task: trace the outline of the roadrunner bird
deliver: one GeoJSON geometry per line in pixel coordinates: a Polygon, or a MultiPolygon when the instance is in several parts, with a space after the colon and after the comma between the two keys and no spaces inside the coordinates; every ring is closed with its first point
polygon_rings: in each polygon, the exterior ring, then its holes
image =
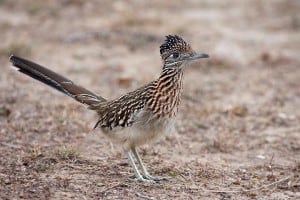
{"type": "Polygon", "coordinates": [[[203,53],[196,53],[187,42],[177,35],[168,35],[163,43],[160,47],[160,52],[163,63],[162,71],[159,78],[145,85],[114,100],[107,100],[84,88],[77,85],[70,80],[42,66],[28,60],[12,55],[9,59],[15,67],[21,72],[50,86],[84,104],[88,105],[88,108],[94,110],[98,113],[98,120],[95,126],[101,128],[105,135],[122,144],[125,154],[134,171],[136,180],[143,181],[157,181],[161,179],[150,175],[144,165],[136,149],[139,146],[149,142],[166,133],[173,124],[178,108],[180,101],[182,86],[183,69],[193,60],[204,58],[208,58],[208,55],[203,53]],[[141,174],[134,161],[133,156],[135,157],[141,169],[141,174]]]}

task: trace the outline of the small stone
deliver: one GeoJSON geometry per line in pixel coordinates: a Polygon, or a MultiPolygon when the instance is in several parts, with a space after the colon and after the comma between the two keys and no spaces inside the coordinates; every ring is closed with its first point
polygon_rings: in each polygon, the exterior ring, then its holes
{"type": "Polygon", "coordinates": [[[245,117],[247,115],[248,111],[247,107],[239,104],[235,104],[237,105],[233,105],[224,112],[229,113],[227,114],[232,115],[240,117],[245,117]]]}
{"type": "Polygon", "coordinates": [[[6,185],[11,184],[11,181],[9,179],[5,179],[4,182],[6,185]]]}

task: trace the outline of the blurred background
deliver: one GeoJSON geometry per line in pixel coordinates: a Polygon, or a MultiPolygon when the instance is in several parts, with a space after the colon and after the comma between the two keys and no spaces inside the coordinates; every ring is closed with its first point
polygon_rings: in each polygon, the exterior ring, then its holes
{"type": "Polygon", "coordinates": [[[145,193],[151,197],[166,198],[260,198],[265,197],[286,199],[299,197],[300,151],[300,14],[300,0],[273,0],[269,1],[251,0],[225,0],[146,1],[130,0],[122,1],[46,0],[42,1],[28,0],[0,0],[0,178],[0,198],[106,198],[142,198],[145,193]],[[190,42],[194,50],[209,53],[210,59],[197,61],[185,71],[183,98],[175,131],[165,139],[140,149],[152,173],[171,177],[164,187],[140,185],[126,180],[131,172],[120,149],[97,131],[92,130],[95,121],[95,115],[76,102],[29,78],[14,71],[8,59],[10,54],[18,55],[32,60],[66,76],[75,82],[111,100],[154,79],[159,75],[162,66],[158,48],[167,34],[178,34],[190,42]],[[279,180],[279,184],[260,190],[255,189],[279,180]],[[232,193],[217,192],[224,190],[253,191],[232,193]]]}

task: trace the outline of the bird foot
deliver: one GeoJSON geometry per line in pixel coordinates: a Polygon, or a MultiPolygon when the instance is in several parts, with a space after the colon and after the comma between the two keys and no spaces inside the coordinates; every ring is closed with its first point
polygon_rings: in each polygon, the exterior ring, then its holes
{"type": "Polygon", "coordinates": [[[134,174],[133,176],[129,177],[130,180],[135,181],[149,183],[156,183],[156,181],[151,179],[144,178],[143,176],[136,177],[134,174]]]}
{"type": "Polygon", "coordinates": [[[152,176],[149,174],[144,174],[143,177],[144,179],[151,180],[157,182],[167,180],[167,178],[165,177],[158,177],[152,176]]]}

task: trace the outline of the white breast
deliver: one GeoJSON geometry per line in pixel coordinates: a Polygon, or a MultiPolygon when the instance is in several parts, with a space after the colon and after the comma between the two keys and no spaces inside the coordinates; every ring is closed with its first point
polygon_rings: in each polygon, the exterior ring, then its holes
{"type": "Polygon", "coordinates": [[[106,132],[106,136],[107,135],[114,140],[122,144],[124,148],[129,149],[132,147],[134,147],[142,145],[151,141],[154,141],[162,136],[163,136],[171,132],[173,127],[174,127],[175,118],[174,117],[170,118],[167,117],[158,119],[150,118],[154,116],[152,115],[147,113],[143,111],[144,112],[138,113],[137,119],[140,119],[134,123],[131,127],[129,127],[122,129],[106,132]]]}

